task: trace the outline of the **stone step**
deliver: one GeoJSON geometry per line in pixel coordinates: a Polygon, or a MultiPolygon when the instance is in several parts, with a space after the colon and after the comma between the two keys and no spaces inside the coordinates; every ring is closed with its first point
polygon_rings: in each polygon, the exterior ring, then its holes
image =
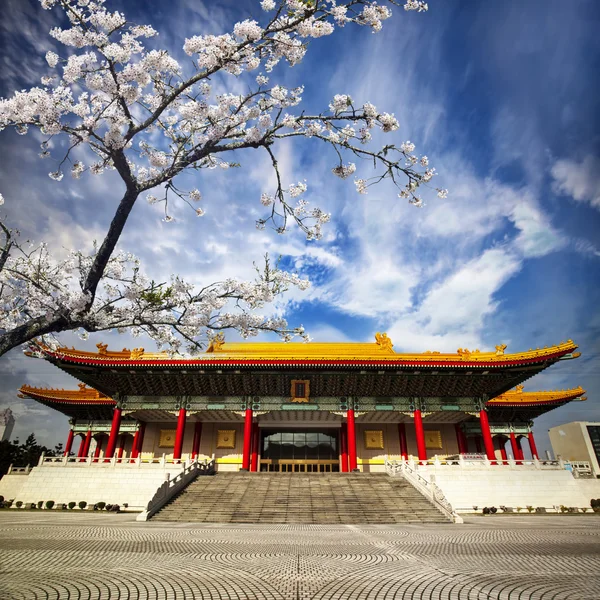
{"type": "Polygon", "coordinates": [[[309,523],[366,524],[447,522],[446,518],[404,479],[390,477],[386,474],[305,474],[243,473],[221,473],[211,477],[200,477],[193,482],[152,518],[164,521],[237,523],[309,523]]]}

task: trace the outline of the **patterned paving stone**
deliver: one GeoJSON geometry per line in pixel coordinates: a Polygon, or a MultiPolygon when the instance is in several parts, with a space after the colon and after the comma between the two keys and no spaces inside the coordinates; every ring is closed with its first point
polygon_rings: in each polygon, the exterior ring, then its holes
{"type": "Polygon", "coordinates": [[[10,510],[0,512],[0,600],[64,600],[134,599],[155,600],[190,599],[277,600],[596,600],[600,599],[600,520],[596,517],[535,517],[472,519],[462,526],[447,524],[390,525],[252,525],[151,522],[138,524],[131,515],[64,514],[10,510]]]}

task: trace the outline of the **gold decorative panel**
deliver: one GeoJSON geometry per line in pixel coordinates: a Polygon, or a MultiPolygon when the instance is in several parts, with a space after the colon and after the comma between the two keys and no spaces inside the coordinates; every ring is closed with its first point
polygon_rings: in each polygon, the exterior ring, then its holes
{"type": "Polygon", "coordinates": [[[426,448],[433,449],[443,449],[441,432],[438,430],[425,430],[424,433],[426,448]]]}
{"type": "Polygon", "coordinates": [[[364,430],[364,443],[365,449],[384,449],[384,445],[383,430],[364,430]]]}
{"type": "Polygon", "coordinates": [[[164,430],[160,429],[159,448],[174,448],[174,444],[176,435],[176,430],[164,430]]]}
{"type": "Polygon", "coordinates": [[[291,380],[291,402],[302,403],[309,402],[310,394],[310,380],[291,380]]]}
{"type": "Polygon", "coordinates": [[[235,449],[235,438],[236,430],[217,430],[217,449],[235,449]]]}

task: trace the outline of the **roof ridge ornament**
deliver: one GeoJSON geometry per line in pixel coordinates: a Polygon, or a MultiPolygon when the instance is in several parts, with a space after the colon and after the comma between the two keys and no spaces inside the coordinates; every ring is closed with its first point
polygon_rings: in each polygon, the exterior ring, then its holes
{"type": "Polygon", "coordinates": [[[225,337],[223,332],[218,332],[215,336],[210,339],[210,343],[206,351],[207,352],[215,352],[220,351],[225,342],[225,337]]]}
{"type": "Polygon", "coordinates": [[[388,337],[387,333],[383,333],[377,332],[375,335],[376,342],[379,347],[381,351],[394,353],[392,340],[388,337]]]}
{"type": "Polygon", "coordinates": [[[505,344],[495,345],[496,352],[496,356],[500,356],[504,355],[505,349],[506,351],[507,345],[505,344]]]}

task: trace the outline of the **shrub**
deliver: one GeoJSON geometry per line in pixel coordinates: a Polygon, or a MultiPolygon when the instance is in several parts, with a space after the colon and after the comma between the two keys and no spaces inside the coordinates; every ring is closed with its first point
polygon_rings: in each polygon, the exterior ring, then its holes
{"type": "Polygon", "coordinates": [[[45,501],[38,501],[37,503],[37,507],[38,509],[42,509],[44,502],[45,501]]]}
{"type": "Polygon", "coordinates": [[[496,514],[497,512],[497,508],[495,507],[490,507],[490,511],[492,514],[496,514]]]}
{"type": "Polygon", "coordinates": [[[10,508],[15,500],[11,499],[4,502],[5,509],[6,508],[10,508]]]}
{"type": "Polygon", "coordinates": [[[96,506],[97,506],[98,510],[103,510],[105,508],[106,504],[105,502],[98,502],[96,506]]]}
{"type": "Polygon", "coordinates": [[[600,499],[593,499],[590,501],[590,505],[593,510],[596,511],[596,509],[600,508],[600,499]]]}
{"type": "Polygon", "coordinates": [[[68,503],[68,507],[70,510],[74,509],[74,507],[78,504],[75,502],[70,502],[68,503]]]}
{"type": "Polygon", "coordinates": [[[561,513],[566,513],[568,510],[568,508],[564,505],[560,505],[559,509],[561,513]]]}
{"type": "Polygon", "coordinates": [[[17,501],[16,504],[17,508],[21,508],[23,506],[23,502],[21,501],[17,501]]]}
{"type": "Polygon", "coordinates": [[[490,508],[486,507],[485,506],[482,510],[483,514],[486,515],[490,514],[490,508]]]}
{"type": "Polygon", "coordinates": [[[0,495],[0,503],[3,503],[4,501],[4,497],[0,495]]]}
{"type": "Polygon", "coordinates": [[[587,507],[582,507],[581,510],[584,513],[586,513],[588,509],[587,507]]]}
{"type": "Polygon", "coordinates": [[[123,503],[123,508],[127,509],[128,507],[128,503],[123,503]]]}
{"type": "Polygon", "coordinates": [[[532,513],[534,511],[534,507],[529,505],[526,508],[529,513],[532,513]]]}
{"type": "Polygon", "coordinates": [[[517,512],[519,512],[524,509],[521,507],[516,507],[517,512]]]}
{"type": "Polygon", "coordinates": [[[54,507],[55,503],[53,500],[49,500],[45,502],[46,509],[50,510],[54,507]]]}
{"type": "Polygon", "coordinates": [[[114,504],[112,505],[107,505],[106,509],[111,512],[119,513],[120,511],[120,507],[118,504],[114,504]],[[110,506],[110,508],[108,507],[110,506]]]}
{"type": "Polygon", "coordinates": [[[87,502],[85,501],[80,501],[78,504],[79,508],[82,510],[84,510],[86,508],[87,504],[87,502]]]}

